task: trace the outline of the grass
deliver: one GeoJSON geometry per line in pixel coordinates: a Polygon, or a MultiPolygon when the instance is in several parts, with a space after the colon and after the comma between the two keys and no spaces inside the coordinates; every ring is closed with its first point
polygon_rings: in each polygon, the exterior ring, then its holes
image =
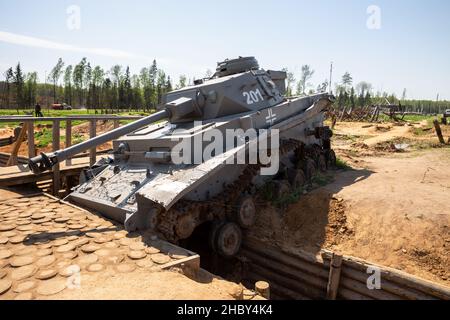
{"type": "Polygon", "coordinates": [[[272,203],[272,205],[278,208],[283,208],[291,204],[298,202],[301,197],[305,191],[310,191],[315,189],[326,185],[332,182],[334,179],[332,175],[317,173],[311,180],[311,182],[290,192],[285,194],[280,197],[276,197],[274,191],[276,187],[273,181],[266,183],[259,191],[259,193],[264,200],[272,203]]]}
{"type": "Polygon", "coordinates": [[[338,157],[337,156],[336,163],[336,167],[339,169],[344,170],[348,170],[352,168],[347,164],[347,162],[338,157]]]}
{"type": "MultiPolygon", "coordinates": [[[[73,116],[94,115],[98,115],[105,114],[105,110],[93,109],[90,110],[86,109],[80,110],[76,109],[72,110],[48,110],[46,109],[42,111],[44,116],[45,117],[62,117],[73,116]]],[[[30,113],[34,114],[32,109],[22,110],[17,111],[16,109],[0,109],[0,116],[25,116],[30,113]]],[[[110,114],[108,115],[133,116],[141,116],[148,115],[148,113],[137,111],[125,111],[127,112],[122,112],[110,114]]],[[[7,127],[16,127],[20,122],[0,122],[0,128],[7,127]]],[[[72,125],[78,125],[87,121],[72,120],[72,125]]],[[[37,123],[45,125],[53,123],[50,121],[40,121],[35,123],[37,123]]],[[[61,129],[65,129],[66,124],[63,120],[60,124],[61,129]]],[[[126,124],[131,122],[133,120],[128,120],[124,121],[120,121],[121,124],[126,124]]],[[[152,114],[155,110],[151,110],[152,114]]]]}

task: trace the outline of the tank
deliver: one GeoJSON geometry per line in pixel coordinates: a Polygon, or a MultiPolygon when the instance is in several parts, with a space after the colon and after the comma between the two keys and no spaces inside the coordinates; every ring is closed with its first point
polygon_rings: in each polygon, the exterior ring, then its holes
{"type": "Polygon", "coordinates": [[[73,203],[97,211],[108,218],[124,223],[126,230],[151,229],[165,239],[176,243],[191,236],[198,226],[210,222],[210,247],[226,258],[235,255],[240,248],[243,230],[251,228],[255,222],[258,212],[254,197],[259,189],[269,182],[278,197],[302,187],[318,171],[324,171],[335,165],[336,159],[330,143],[332,132],[324,123],[324,112],[333,101],[334,97],[325,92],[299,97],[286,97],[286,72],[261,69],[255,57],[240,57],[235,59],[218,62],[215,74],[210,78],[195,81],[194,85],[170,92],[163,96],[159,111],[144,118],[69,148],[46,154],[42,154],[30,160],[29,168],[36,173],[51,169],[55,164],[103,143],[113,140],[113,153],[82,174],[79,185],[73,189],[68,198],[73,203]],[[272,160],[270,164],[263,161],[263,157],[251,157],[256,149],[272,160]]]}

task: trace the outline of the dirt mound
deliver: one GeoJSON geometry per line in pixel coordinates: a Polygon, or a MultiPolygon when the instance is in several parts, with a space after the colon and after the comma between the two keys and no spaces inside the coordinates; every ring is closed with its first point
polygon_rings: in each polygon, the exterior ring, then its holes
{"type": "Polygon", "coordinates": [[[266,205],[259,208],[256,227],[250,231],[251,236],[290,249],[301,249],[316,253],[322,248],[365,259],[371,262],[395,268],[420,277],[446,285],[450,285],[450,204],[449,200],[450,182],[450,151],[448,148],[428,149],[411,153],[391,153],[391,156],[363,156],[351,149],[340,150],[337,155],[359,169],[337,172],[332,183],[301,196],[299,201],[282,210],[266,205]]]}
{"type": "Polygon", "coordinates": [[[331,193],[319,189],[301,197],[300,201],[287,207],[286,211],[269,205],[260,208],[256,226],[250,232],[271,242],[275,242],[279,245],[306,249],[313,252],[317,252],[321,247],[328,247],[341,241],[352,234],[352,229],[347,222],[345,211],[345,203],[343,199],[334,197],[331,193]]]}

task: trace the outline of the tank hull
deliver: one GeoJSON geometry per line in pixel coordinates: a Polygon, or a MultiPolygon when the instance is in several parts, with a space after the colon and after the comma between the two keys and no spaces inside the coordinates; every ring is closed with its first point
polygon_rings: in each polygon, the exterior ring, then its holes
{"type": "MultiPolygon", "coordinates": [[[[95,210],[108,217],[125,224],[128,229],[158,228],[158,223],[162,212],[168,212],[180,201],[204,202],[214,198],[221,194],[227,186],[238,180],[247,166],[246,164],[227,164],[241,152],[249,149],[250,141],[234,147],[222,153],[199,164],[174,164],[170,162],[164,163],[164,156],[160,162],[155,161],[156,154],[148,150],[172,150],[181,139],[189,139],[194,146],[196,141],[201,141],[202,151],[210,143],[199,138],[214,130],[224,133],[229,129],[241,129],[245,132],[250,129],[278,129],[281,142],[293,140],[306,146],[311,145],[324,146],[321,138],[311,134],[316,128],[323,127],[323,111],[330,103],[329,97],[326,93],[306,97],[290,99],[276,106],[256,112],[250,112],[231,117],[227,117],[200,122],[182,124],[175,126],[169,123],[161,123],[143,128],[114,141],[115,150],[126,143],[128,151],[115,157],[93,178],[78,186],[69,197],[73,202],[95,210]],[[178,134],[175,130],[182,130],[178,134]]],[[[211,216],[203,219],[196,219],[195,226],[211,219],[211,216]]],[[[284,163],[289,160],[287,153],[279,160],[284,163]]]]}

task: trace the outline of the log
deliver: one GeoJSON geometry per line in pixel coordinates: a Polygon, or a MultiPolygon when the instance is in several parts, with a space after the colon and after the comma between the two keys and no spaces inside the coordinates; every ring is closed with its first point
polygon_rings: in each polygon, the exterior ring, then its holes
{"type": "MultiPolygon", "coordinates": [[[[309,252],[298,249],[294,251],[270,245],[261,241],[257,239],[248,237],[243,244],[243,246],[248,248],[261,254],[265,254],[277,257],[294,258],[295,260],[300,259],[307,263],[311,264],[313,267],[317,267],[324,272],[322,272],[324,279],[328,279],[328,271],[329,267],[326,263],[321,256],[317,256],[309,252]]],[[[312,266],[308,266],[309,269],[312,266]]]]}
{"type": "Polygon", "coordinates": [[[337,254],[333,253],[330,266],[329,278],[327,286],[327,294],[326,296],[327,300],[335,300],[337,296],[337,293],[339,285],[341,272],[342,256],[337,254]]]}
{"type": "Polygon", "coordinates": [[[279,272],[271,271],[264,267],[257,265],[252,265],[251,271],[256,273],[258,275],[259,279],[263,279],[270,282],[273,288],[274,284],[275,284],[283,288],[286,288],[301,295],[307,296],[312,299],[325,299],[325,289],[321,290],[316,288],[316,287],[305,285],[305,283],[293,280],[284,276],[279,272]]]}
{"type": "Polygon", "coordinates": [[[34,122],[32,121],[27,121],[26,124],[27,124],[27,128],[28,134],[27,133],[28,141],[28,154],[29,158],[35,157],[36,155],[35,143],[34,138],[34,122]]]}
{"type": "Polygon", "coordinates": [[[323,294],[323,298],[326,292],[327,282],[322,279],[316,275],[312,275],[304,271],[294,267],[290,267],[276,260],[271,259],[269,263],[267,262],[268,260],[262,257],[250,252],[246,252],[245,255],[247,258],[251,260],[251,268],[258,266],[263,266],[268,272],[272,272],[275,274],[280,275],[293,281],[297,281],[305,285],[319,289],[323,294]]]}
{"type": "Polygon", "coordinates": [[[27,130],[27,126],[24,124],[23,124],[20,131],[19,135],[15,143],[10,157],[6,165],[7,166],[12,166],[17,164],[17,157],[20,147],[22,143],[25,138],[27,130]]]}
{"type": "MultiPolygon", "coordinates": [[[[71,146],[72,144],[72,122],[71,120],[67,120],[66,122],[65,139],[65,147],[67,148],[71,146]]],[[[66,161],[66,166],[68,166],[72,165],[72,161],[69,157],[66,161]]]]}
{"type": "Polygon", "coordinates": [[[446,143],[443,136],[442,131],[440,127],[439,122],[436,118],[433,122],[436,132],[436,133],[441,144],[446,144],[446,143]]]}
{"type": "Polygon", "coordinates": [[[255,283],[255,291],[260,295],[266,299],[270,299],[270,286],[268,282],[264,281],[259,281],[255,283]]]}
{"type": "MultiPolygon", "coordinates": [[[[90,128],[90,139],[94,138],[96,135],[96,122],[95,120],[91,120],[89,130],[90,128]]],[[[91,149],[90,150],[90,167],[92,167],[96,162],[96,149],[95,147],[91,149]]]]}
{"type": "MultiPolygon", "coordinates": [[[[60,149],[60,121],[58,120],[54,120],[53,122],[52,133],[52,146],[53,152],[54,152],[60,149]]],[[[60,165],[61,164],[57,163],[53,166],[53,195],[58,196],[61,184],[60,169],[60,165]]]]}
{"type": "Polygon", "coordinates": [[[388,292],[381,289],[376,289],[370,290],[367,286],[366,282],[362,283],[346,277],[342,277],[340,282],[340,286],[339,290],[345,288],[349,290],[365,296],[369,297],[375,300],[402,300],[402,298],[398,296],[388,292]]]}
{"type": "Polygon", "coordinates": [[[296,270],[300,270],[305,273],[317,277],[321,278],[324,282],[328,282],[328,267],[322,263],[307,255],[287,253],[283,252],[279,249],[276,249],[266,245],[265,247],[247,246],[247,243],[244,243],[244,253],[249,252],[253,254],[257,253],[261,257],[271,261],[275,261],[279,262],[288,267],[293,268],[296,270]],[[245,250],[246,247],[250,250],[245,250]]]}
{"type": "MultiPolygon", "coordinates": [[[[390,281],[386,280],[382,278],[381,281],[381,288],[382,290],[393,294],[405,299],[412,300],[428,300],[432,297],[428,295],[411,288],[405,288],[398,285],[390,281]]],[[[368,275],[366,272],[359,271],[347,266],[342,269],[341,277],[352,279],[359,282],[363,283],[367,283],[368,275]]]]}
{"type": "MultiPolygon", "coordinates": [[[[446,300],[450,300],[450,288],[406,273],[402,271],[368,262],[359,258],[348,256],[343,256],[343,270],[347,270],[347,266],[351,267],[356,270],[366,273],[368,267],[376,267],[380,269],[382,281],[390,281],[405,289],[411,288],[428,295],[433,298],[437,298],[446,300]]],[[[326,250],[322,250],[322,256],[331,259],[331,253],[326,250]]]]}

